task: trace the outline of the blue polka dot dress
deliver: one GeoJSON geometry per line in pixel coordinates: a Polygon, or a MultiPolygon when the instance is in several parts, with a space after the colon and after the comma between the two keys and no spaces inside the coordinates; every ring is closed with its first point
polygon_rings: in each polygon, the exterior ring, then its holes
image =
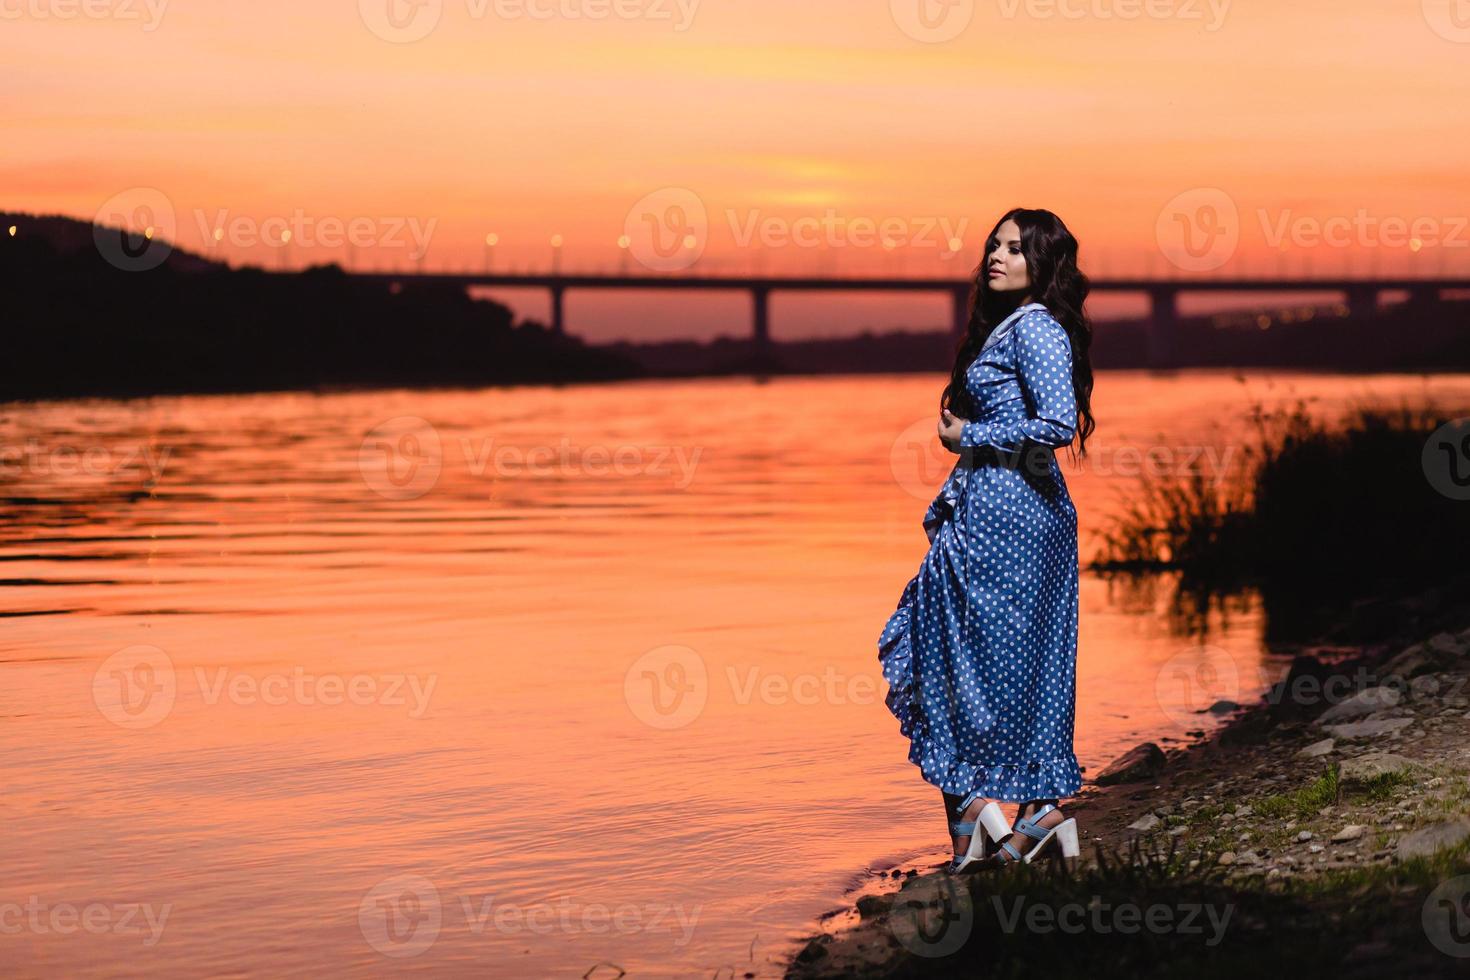
{"type": "Polygon", "coordinates": [[[889,690],[885,701],[911,743],[909,757],[927,780],[945,792],[962,796],[976,789],[985,797],[1010,802],[1069,797],[1081,788],[1081,774],[1073,749],[1079,580],[1076,512],[1054,453],[1072,441],[1076,423],[1070,338],[1043,304],[1022,305],[996,328],[965,373],[970,412],[954,411],[972,420],[963,427],[960,458],[922,520],[931,546],[879,638],[879,659],[889,690]]]}

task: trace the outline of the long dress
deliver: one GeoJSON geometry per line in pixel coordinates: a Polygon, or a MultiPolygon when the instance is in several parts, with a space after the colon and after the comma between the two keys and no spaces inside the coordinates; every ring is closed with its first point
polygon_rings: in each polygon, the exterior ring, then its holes
{"type": "Polygon", "coordinates": [[[1078,610],[1077,517],[1054,451],[1072,442],[1076,421],[1070,340],[1064,328],[1041,303],[1022,306],[997,326],[965,374],[970,411],[960,439],[961,456],[922,519],[930,547],[916,575],[908,582],[878,641],[879,658],[889,690],[885,700],[911,743],[908,759],[920,767],[924,779],[947,793],[965,795],[977,789],[984,797],[1012,802],[1068,797],[1081,789],[1081,774],[1073,748],[1078,610]]]}

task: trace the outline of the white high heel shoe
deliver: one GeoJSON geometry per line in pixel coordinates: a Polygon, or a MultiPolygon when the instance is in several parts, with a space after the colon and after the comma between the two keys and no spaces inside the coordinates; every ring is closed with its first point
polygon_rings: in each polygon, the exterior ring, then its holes
{"type": "Polygon", "coordinates": [[[985,861],[987,834],[991,841],[999,841],[1009,833],[1010,829],[997,802],[988,802],[980,811],[975,821],[964,821],[963,816],[973,802],[981,796],[978,792],[972,792],[959,806],[957,811],[962,819],[950,824],[951,830],[956,836],[970,836],[969,846],[964,854],[955,854],[948,868],[949,874],[958,874],[985,861]]]}
{"type": "Polygon", "coordinates": [[[1058,808],[1053,805],[1045,804],[1035,812],[1031,818],[1019,817],[1011,829],[1032,838],[1037,842],[1023,854],[1007,840],[993,853],[992,866],[1001,866],[1015,861],[1030,864],[1054,837],[1058,841],[1064,858],[1076,858],[1081,854],[1075,818],[1067,818],[1051,828],[1043,828],[1035,821],[1045,814],[1058,808]]]}

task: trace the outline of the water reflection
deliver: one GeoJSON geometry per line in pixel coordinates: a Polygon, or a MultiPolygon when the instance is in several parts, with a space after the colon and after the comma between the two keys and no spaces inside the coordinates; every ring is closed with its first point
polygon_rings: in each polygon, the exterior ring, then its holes
{"type": "MultiPolygon", "coordinates": [[[[875,639],[927,546],[919,518],[950,463],[932,438],[938,379],[883,376],[749,381],[738,379],[473,391],[237,395],[7,406],[0,415],[4,579],[0,583],[0,710],[6,730],[2,903],[60,905],[169,909],[161,932],[29,929],[5,938],[9,962],[78,976],[274,971],[579,976],[604,959],[646,976],[685,976],[726,967],[770,976],[788,941],[871,862],[915,855],[940,860],[947,845],[935,790],[921,782],[883,701],[875,639]]],[[[1077,750],[1089,772],[1142,738],[1178,738],[1201,725],[1208,698],[1254,696],[1269,661],[1253,596],[1181,610],[1167,581],[1082,579],[1077,750]]],[[[1121,447],[1226,446],[1239,441],[1248,396],[1308,396],[1325,408],[1354,395],[1470,390],[1466,378],[1174,375],[1119,372],[1099,377],[1094,462],[1063,466],[1087,536],[1132,483],[1121,447]]]]}

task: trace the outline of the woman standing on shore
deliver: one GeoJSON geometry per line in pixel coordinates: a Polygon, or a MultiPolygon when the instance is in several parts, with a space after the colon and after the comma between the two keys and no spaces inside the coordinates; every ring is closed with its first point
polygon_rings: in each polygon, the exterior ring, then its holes
{"type": "Polygon", "coordinates": [[[1055,837],[1067,857],[1079,853],[1076,825],[1057,805],[1082,787],[1073,746],[1078,609],[1077,516],[1054,452],[1077,439],[1080,454],[1092,429],[1091,328],[1083,307],[1090,285],[1077,266],[1078,243],[1059,218],[1047,210],[1013,209],[1001,218],[990,236],[972,288],[968,327],[940,402],[939,438],[960,458],[922,520],[931,547],[879,638],[879,659],[890,689],[885,702],[912,743],[908,757],[943,794],[955,852],[951,872],[1031,860],[1055,837]],[[1008,826],[996,801],[1020,803],[1016,823],[1008,826]],[[986,837],[1004,843],[987,856],[986,837]]]}

